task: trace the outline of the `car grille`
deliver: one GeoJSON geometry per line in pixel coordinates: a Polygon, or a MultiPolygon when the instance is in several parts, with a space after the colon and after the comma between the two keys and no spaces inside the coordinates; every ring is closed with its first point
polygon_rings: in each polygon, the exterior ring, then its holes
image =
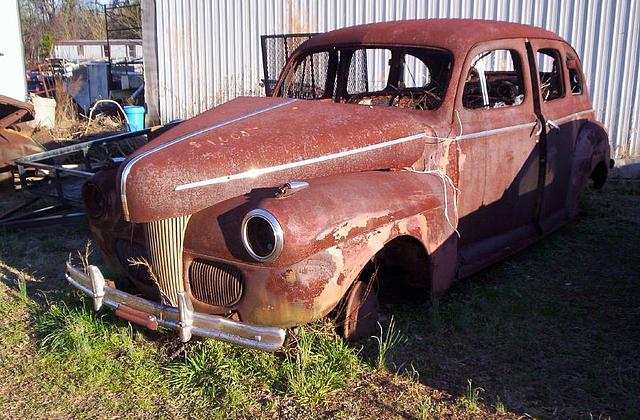
{"type": "Polygon", "coordinates": [[[231,306],[238,302],[242,294],[242,275],[239,269],[229,265],[208,261],[198,260],[194,260],[189,268],[189,282],[192,296],[200,301],[214,306],[227,307],[231,306]]]}
{"type": "Polygon", "coordinates": [[[177,305],[178,292],[184,291],[184,284],[182,278],[182,257],[184,234],[190,215],[181,217],[155,221],[145,224],[144,229],[148,258],[159,287],[163,303],[173,306],[177,305]]]}

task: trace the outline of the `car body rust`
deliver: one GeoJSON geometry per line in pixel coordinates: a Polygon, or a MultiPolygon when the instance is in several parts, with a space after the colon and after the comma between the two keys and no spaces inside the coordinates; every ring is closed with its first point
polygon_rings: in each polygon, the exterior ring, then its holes
{"type": "Polygon", "coordinates": [[[609,166],[610,155],[607,131],[595,119],[579,60],[573,48],[554,33],[526,25],[474,20],[418,20],[372,24],[337,30],[311,38],[295,51],[285,66],[272,98],[239,98],[205,112],[170,129],[131,155],[119,168],[99,173],[84,188],[88,209],[99,194],[104,207],[89,217],[95,241],[115,273],[130,280],[148,298],[161,301],[165,292],[129,261],[148,257],[151,248],[182,273],[176,286],[187,294],[198,312],[233,317],[249,323],[289,328],[325,316],[339,306],[356,281],[369,281],[362,274],[373,264],[408,271],[406,281],[436,295],[445,292],[455,280],[467,276],[519,250],[561,226],[576,213],[578,201],[590,178],[601,184],[609,166]],[[365,50],[389,55],[389,69],[382,86],[375,91],[370,80],[352,81],[351,64],[365,50]],[[256,208],[270,215],[278,224],[263,236],[251,230],[249,240],[242,236],[247,214],[256,208]],[[282,242],[275,258],[257,262],[247,247],[276,246],[278,234],[282,242]],[[424,85],[410,86],[407,70],[411,59],[427,67],[424,85]],[[511,59],[512,67],[493,69],[478,62],[491,54],[511,59]],[[305,181],[307,186],[286,196],[279,193],[280,187],[291,181],[305,181]],[[148,225],[161,226],[167,237],[159,243],[150,233],[148,225]],[[231,304],[219,303],[231,290],[238,294],[231,304]],[[205,265],[209,278],[193,267],[205,265]],[[170,248],[177,249],[182,260],[177,260],[170,248]],[[358,83],[366,89],[353,92],[358,83]],[[540,59],[553,62],[547,68],[540,59]]]}

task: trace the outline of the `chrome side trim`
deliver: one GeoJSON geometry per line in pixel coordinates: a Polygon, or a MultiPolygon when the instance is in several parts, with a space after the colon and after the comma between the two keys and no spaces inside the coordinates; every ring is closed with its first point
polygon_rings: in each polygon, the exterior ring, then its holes
{"type": "Polygon", "coordinates": [[[163,144],[159,145],[136,156],[127,162],[122,170],[120,182],[120,192],[123,208],[124,218],[128,221],[130,220],[127,200],[126,195],[126,182],[133,165],[145,157],[153,153],[161,150],[193,137],[242,120],[295,102],[298,99],[292,99],[279,103],[245,114],[239,116],[195,131],[182,136],[163,144]]]}
{"type": "Polygon", "coordinates": [[[249,178],[254,178],[263,175],[326,161],[345,157],[365,152],[379,149],[427,137],[426,133],[420,133],[372,145],[317,157],[258,169],[254,169],[247,171],[230,175],[223,176],[176,186],[175,191],[185,190],[205,186],[224,183],[235,180],[249,178]]]}
{"type": "MultiPolygon", "coordinates": [[[[181,339],[186,342],[193,335],[207,337],[246,347],[267,351],[275,351],[283,345],[286,334],[285,330],[277,327],[256,325],[234,321],[223,317],[195,312],[186,292],[180,292],[178,296],[178,307],[168,306],[126,293],[103,284],[99,285],[92,282],[88,275],[67,261],[65,276],[70,284],[94,300],[94,305],[99,306],[95,304],[96,299],[100,299],[103,306],[107,306],[116,309],[121,305],[143,312],[155,318],[158,325],[178,331],[181,339]]],[[[94,266],[89,266],[89,271],[99,273],[99,269],[94,266]]]]}
{"type": "Polygon", "coordinates": [[[555,119],[555,122],[559,124],[580,116],[594,113],[595,112],[593,109],[589,109],[571,114],[558,118],[555,119]]]}
{"type": "Polygon", "coordinates": [[[481,131],[473,133],[463,135],[456,138],[458,140],[464,140],[476,138],[486,136],[490,136],[500,134],[518,130],[524,128],[534,127],[538,123],[534,121],[534,122],[520,124],[511,126],[488,130],[481,131]]]}

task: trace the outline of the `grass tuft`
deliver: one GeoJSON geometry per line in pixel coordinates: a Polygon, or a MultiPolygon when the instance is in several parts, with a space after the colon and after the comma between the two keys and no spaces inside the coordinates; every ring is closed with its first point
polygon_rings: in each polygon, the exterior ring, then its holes
{"type": "Polygon", "coordinates": [[[499,394],[496,398],[495,406],[496,412],[497,414],[502,415],[506,413],[507,411],[505,404],[501,401],[499,394]]]}
{"type": "Polygon", "coordinates": [[[349,346],[339,337],[335,334],[329,323],[321,326],[301,327],[296,338],[296,346],[290,350],[283,365],[287,386],[291,393],[302,402],[316,404],[320,402],[323,398],[340,390],[356,376],[361,366],[358,357],[360,350],[349,346]]]}
{"type": "Polygon", "coordinates": [[[427,396],[427,397],[420,399],[418,405],[418,418],[422,420],[427,419],[436,418],[440,416],[440,409],[438,405],[433,401],[431,397],[427,396]]]}
{"type": "Polygon", "coordinates": [[[185,352],[184,359],[169,364],[164,370],[168,375],[167,383],[175,391],[182,395],[188,395],[195,396],[196,405],[201,408],[209,406],[213,408],[234,410],[251,403],[252,390],[258,389],[267,393],[270,386],[277,382],[278,376],[276,355],[242,348],[213,340],[198,341],[185,352]]]}
{"type": "Polygon", "coordinates": [[[28,295],[27,286],[27,277],[23,272],[18,273],[17,283],[18,297],[22,303],[27,304],[31,304],[32,302],[28,295]]]}
{"type": "Polygon", "coordinates": [[[40,342],[42,348],[49,351],[64,354],[76,353],[85,354],[89,353],[108,340],[113,327],[103,322],[102,317],[85,305],[69,306],[64,301],[50,306],[49,310],[45,312],[43,316],[39,317],[36,324],[36,332],[40,334],[42,338],[40,342]]]}
{"type": "Polygon", "coordinates": [[[381,324],[378,324],[380,329],[380,336],[373,336],[372,338],[377,341],[377,348],[376,367],[379,369],[383,369],[387,368],[387,359],[392,349],[397,345],[406,341],[406,338],[399,331],[395,329],[395,321],[393,315],[390,320],[389,325],[385,333],[381,324]]]}
{"type": "Polygon", "coordinates": [[[480,393],[484,391],[482,388],[478,387],[473,388],[471,379],[467,379],[467,386],[465,394],[460,398],[459,403],[460,408],[467,413],[471,414],[476,412],[479,410],[480,402],[480,393]]]}

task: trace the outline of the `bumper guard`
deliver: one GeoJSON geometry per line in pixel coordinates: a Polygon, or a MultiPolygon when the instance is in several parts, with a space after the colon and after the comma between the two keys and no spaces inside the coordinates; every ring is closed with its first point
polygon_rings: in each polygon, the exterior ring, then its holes
{"type": "Polygon", "coordinates": [[[283,345],[286,333],[283,329],[276,327],[254,325],[235,321],[219,316],[195,312],[189,297],[183,292],[178,292],[178,307],[168,306],[126,293],[108,285],[98,267],[92,265],[88,266],[88,274],[67,262],[65,275],[68,282],[73,286],[93,299],[94,308],[97,312],[104,305],[114,308],[117,314],[130,321],[152,328],[158,325],[179,331],[180,339],[184,342],[189,341],[193,335],[206,337],[251,348],[267,351],[275,351],[283,345]]]}

